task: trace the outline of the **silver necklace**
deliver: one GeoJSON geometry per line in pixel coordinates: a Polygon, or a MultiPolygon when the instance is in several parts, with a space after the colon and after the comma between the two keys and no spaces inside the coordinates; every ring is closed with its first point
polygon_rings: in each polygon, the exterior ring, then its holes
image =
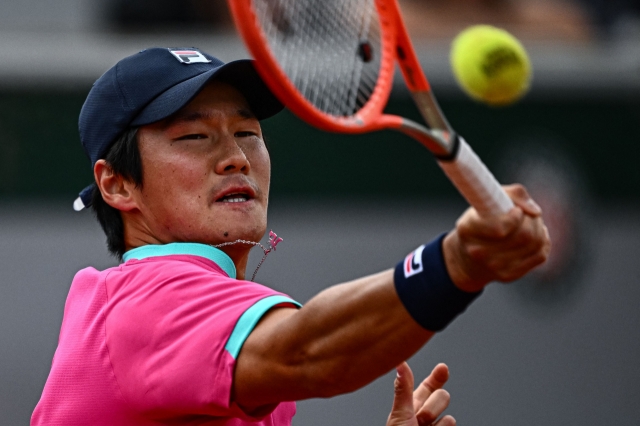
{"type": "Polygon", "coordinates": [[[277,244],[284,240],[279,237],[273,231],[269,231],[269,238],[268,242],[269,248],[266,247],[259,242],[252,241],[240,239],[234,241],[226,242],[214,245],[211,245],[212,247],[219,248],[231,245],[238,244],[243,244],[248,245],[259,246],[263,250],[264,254],[262,258],[258,264],[252,276],[251,281],[254,281],[257,273],[260,268],[264,262],[267,256],[271,251],[275,251],[277,244]]]}

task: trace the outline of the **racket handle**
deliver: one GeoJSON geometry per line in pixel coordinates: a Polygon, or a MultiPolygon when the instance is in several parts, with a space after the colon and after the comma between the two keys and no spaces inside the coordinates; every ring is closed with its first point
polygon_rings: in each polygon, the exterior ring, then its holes
{"type": "Polygon", "coordinates": [[[497,216],[505,213],[515,206],[493,175],[462,137],[458,136],[459,144],[456,157],[451,160],[442,160],[438,161],[441,168],[463,196],[478,212],[482,216],[497,216]]]}

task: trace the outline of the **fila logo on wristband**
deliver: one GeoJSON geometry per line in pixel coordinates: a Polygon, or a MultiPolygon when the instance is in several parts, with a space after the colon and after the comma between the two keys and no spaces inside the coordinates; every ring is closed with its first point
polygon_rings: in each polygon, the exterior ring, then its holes
{"type": "Polygon", "coordinates": [[[423,271],[422,255],[425,245],[422,245],[414,251],[408,255],[406,257],[404,261],[404,274],[405,278],[408,278],[423,271]]]}
{"type": "Polygon", "coordinates": [[[211,61],[205,57],[202,53],[196,50],[186,50],[170,49],[171,54],[175,57],[182,63],[188,64],[197,63],[210,63],[211,61]]]}

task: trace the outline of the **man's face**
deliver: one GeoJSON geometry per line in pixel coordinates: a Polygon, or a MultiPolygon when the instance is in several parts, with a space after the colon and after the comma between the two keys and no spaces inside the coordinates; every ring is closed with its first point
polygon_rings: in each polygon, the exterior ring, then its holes
{"type": "Polygon", "coordinates": [[[256,241],[261,239],[266,229],[270,168],[269,154],[264,143],[259,122],[253,115],[245,99],[236,88],[221,82],[214,82],[207,85],[191,102],[170,118],[139,128],[138,138],[143,170],[143,185],[135,194],[146,230],[152,237],[164,243],[185,241],[212,244],[241,239],[256,241]]]}

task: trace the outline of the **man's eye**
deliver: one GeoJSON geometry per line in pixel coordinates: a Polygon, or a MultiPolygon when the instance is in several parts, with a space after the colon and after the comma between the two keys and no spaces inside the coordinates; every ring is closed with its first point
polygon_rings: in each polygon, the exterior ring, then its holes
{"type": "Polygon", "coordinates": [[[254,132],[246,131],[235,132],[235,137],[248,137],[255,136],[255,134],[254,132]]]}
{"type": "Polygon", "coordinates": [[[206,135],[200,134],[190,134],[188,135],[187,135],[177,138],[177,140],[186,140],[203,139],[207,137],[206,135]]]}

